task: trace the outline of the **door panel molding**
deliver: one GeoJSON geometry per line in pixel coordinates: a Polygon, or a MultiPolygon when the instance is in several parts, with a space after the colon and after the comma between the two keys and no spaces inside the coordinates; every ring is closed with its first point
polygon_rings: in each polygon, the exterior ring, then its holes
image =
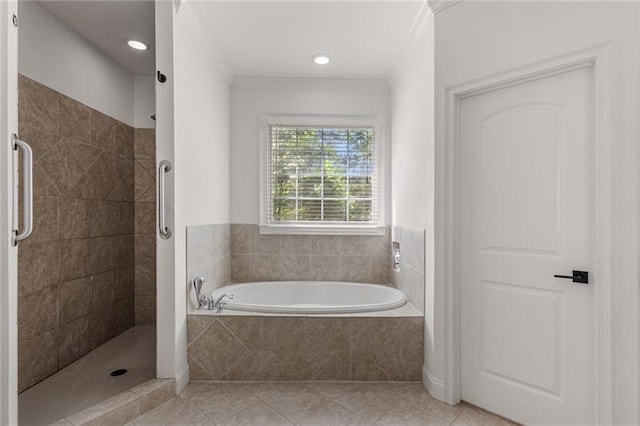
{"type": "Polygon", "coordinates": [[[444,227],[445,327],[445,399],[449,402],[459,402],[461,394],[461,329],[459,267],[460,263],[460,200],[461,186],[460,165],[460,146],[461,104],[464,99],[590,67],[594,71],[595,139],[595,203],[595,225],[593,230],[594,256],[593,284],[595,288],[596,342],[598,350],[596,357],[597,408],[596,413],[598,423],[609,424],[613,422],[611,406],[612,396],[612,332],[611,309],[611,202],[610,118],[611,78],[611,59],[612,43],[610,42],[522,67],[450,87],[445,90],[446,111],[444,151],[445,159],[445,179],[444,183],[445,203],[444,227]]]}
{"type": "MultiPolygon", "coordinates": [[[[531,204],[538,205],[545,204],[542,199],[531,200],[531,194],[526,195],[520,191],[505,193],[493,190],[492,185],[497,183],[493,178],[485,183],[481,207],[485,213],[490,205],[494,214],[490,215],[484,214],[481,233],[484,252],[534,255],[550,257],[559,257],[562,252],[560,235],[562,231],[562,148],[563,142],[557,131],[562,127],[563,119],[562,105],[549,102],[522,102],[498,110],[481,120],[482,132],[482,159],[478,159],[482,164],[484,169],[507,169],[502,172],[513,176],[514,168],[519,170],[528,166],[530,173],[537,175],[536,180],[553,178],[543,197],[551,200],[550,212],[538,212],[538,220],[550,219],[554,221],[555,225],[547,236],[540,228],[533,232],[538,234],[536,245],[519,245],[517,239],[531,239],[531,234],[513,239],[519,233],[505,227],[505,218],[497,216],[505,206],[503,204],[506,200],[510,205],[516,197],[527,197],[527,203],[514,203],[525,205],[531,204]],[[544,151],[538,143],[532,152],[527,153],[529,165],[520,163],[516,157],[493,162],[497,157],[490,151],[493,149],[504,150],[505,146],[495,146],[497,138],[491,137],[493,124],[497,124],[516,121],[519,115],[534,112],[538,114],[528,114],[523,127],[518,126],[518,131],[529,134],[529,138],[541,141],[545,140],[543,133],[552,131],[553,136],[549,138],[553,143],[545,149],[555,153],[555,165],[543,173],[544,164],[532,163],[532,158],[544,156],[544,151]],[[531,115],[537,115],[537,120],[531,115]]],[[[526,145],[531,141],[524,141],[524,146],[519,146],[515,140],[509,142],[513,153],[526,149],[526,145]]],[[[525,219],[529,223],[536,219],[529,217],[525,219]]],[[[521,223],[518,232],[523,227],[521,223]]]]}
{"type": "Polygon", "coordinates": [[[530,351],[533,347],[539,351],[533,359],[528,360],[529,363],[539,363],[541,359],[547,359],[551,365],[551,376],[546,377],[534,368],[527,368],[525,373],[528,377],[518,377],[506,370],[518,370],[512,365],[505,365],[500,353],[495,353],[497,347],[503,347],[499,341],[509,340],[517,336],[513,336],[514,328],[518,329],[518,335],[528,326],[540,327],[540,324],[519,324],[517,328],[511,324],[507,324],[500,318],[482,316],[479,320],[483,337],[480,341],[480,363],[482,370],[480,374],[517,386],[531,392],[545,395],[545,397],[560,401],[564,400],[563,391],[563,376],[562,371],[563,347],[561,339],[564,334],[565,325],[562,320],[563,315],[564,295],[561,291],[550,289],[543,289],[520,284],[485,280],[481,280],[484,293],[492,292],[499,297],[489,298],[483,297],[481,302],[485,304],[493,302],[493,306],[488,311],[503,311],[517,305],[512,303],[513,299],[524,296],[529,298],[534,297],[538,299],[535,306],[530,306],[528,310],[543,311],[550,320],[547,326],[546,333],[532,334],[534,341],[528,341],[524,351],[530,351]],[[497,362],[491,362],[492,355],[498,358],[497,362]],[[498,293],[502,293],[501,301],[498,293]],[[547,353],[543,349],[550,349],[547,353]]]}

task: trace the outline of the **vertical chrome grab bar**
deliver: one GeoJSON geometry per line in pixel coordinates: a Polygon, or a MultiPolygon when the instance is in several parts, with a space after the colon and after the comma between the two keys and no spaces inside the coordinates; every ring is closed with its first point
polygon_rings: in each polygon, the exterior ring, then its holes
{"type": "Polygon", "coordinates": [[[31,147],[25,142],[20,140],[16,134],[12,134],[12,149],[16,151],[20,148],[23,152],[23,214],[24,230],[19,233],[19,224],[16,224],[13,231],[12,240],[13,246],[17,246],[18,242],[26,239],[31,235],[33,228],[33,153],[31,147]]]}
{"type": "Polygon", "coordinates": [[[172,235],[171,228],[166,225],[165,210],[165,186],[164,177],[166,173],[170,171],[172,167],[170,162],[166,160],[160,161],[158,172],[158,195],[159,221],[159,231],[161,238],[165,239],[169,239],[172,235]]]}

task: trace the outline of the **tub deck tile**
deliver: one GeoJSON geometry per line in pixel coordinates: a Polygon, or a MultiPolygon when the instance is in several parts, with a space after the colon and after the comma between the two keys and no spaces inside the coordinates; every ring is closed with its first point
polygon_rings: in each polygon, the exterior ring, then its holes
{"type": "Polygon", "coordinates": [[[208,324],[208,320],[188,319],[188,326],[195,329],[187,331],[190,336],[197,335],[187,348],[193,379],[200,380],[258,381],[327,380],[420,380],[423,361],[423,339],[424,325],[422,317],[296,317],[218,316],[202,331],[202,324],[208,324]]]}

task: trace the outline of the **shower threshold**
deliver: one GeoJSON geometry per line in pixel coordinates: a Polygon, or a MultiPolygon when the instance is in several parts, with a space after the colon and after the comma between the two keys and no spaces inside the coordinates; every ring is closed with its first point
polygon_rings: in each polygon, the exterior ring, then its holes
{"type": "Polygon", "coordinates": [[[19,396],[19,423],[26,426],[48,425],[107,399],[155,377],[155,364],[156,346],[155,325],[133,327],[97,348],[53,375],[23,392],[19,396]],[[112,376],[111,372],[126,368],[126,374],[112,376]]]}

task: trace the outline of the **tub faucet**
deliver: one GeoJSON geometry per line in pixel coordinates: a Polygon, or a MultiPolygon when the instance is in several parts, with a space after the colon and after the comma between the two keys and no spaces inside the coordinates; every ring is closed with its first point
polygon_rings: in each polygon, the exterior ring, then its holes
{"type": "Polygon", "coordinates": [[[196,293],[196,297],[198,302],[198,309],[202,309],[206,307],[208,303],[208,299],[207,296],[202,294],[202,288],[204,281],[205,283],[205,278],[201,276],[197,276],[193,281],[193,285],[196,293]]]}
{"type": "Polygon", "coordinates": [[[234,298],[233,294],[227,292],[222,294],[215,298],[214,299],[213,294],[209,299],[208,309],[218,313],[222,312],[224,305],[225,299],[230,300],[234,298]]]}

